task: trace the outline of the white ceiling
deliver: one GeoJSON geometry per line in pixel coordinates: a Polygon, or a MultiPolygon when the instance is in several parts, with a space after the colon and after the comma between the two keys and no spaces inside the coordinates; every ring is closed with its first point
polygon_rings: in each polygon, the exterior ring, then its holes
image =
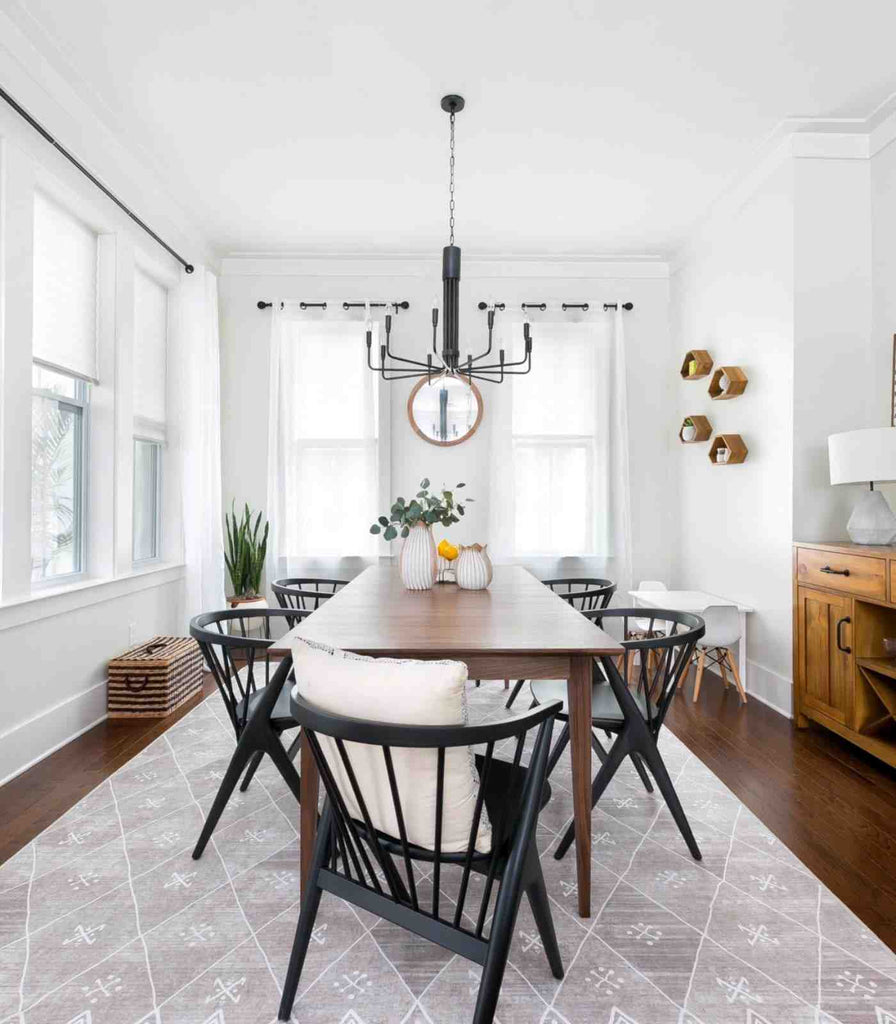
{"type": "Polygon", "coordinates": [[[458,90],[469,104],[458,118],[457,240],[469,253],[518,255],[667,254],[779,122],[787,116],[865,117],[896,88],[892,43],[896,29],[896,5],[890,0],[758,0],[736,4],[719,0],[594,2],[586,0],[379,0],[214,0],[0,0],[15,21],[113,128],[150,160],[221,252],[432,253],[446,237],[447,116],[438,108],[442,94],[458,90]]]}

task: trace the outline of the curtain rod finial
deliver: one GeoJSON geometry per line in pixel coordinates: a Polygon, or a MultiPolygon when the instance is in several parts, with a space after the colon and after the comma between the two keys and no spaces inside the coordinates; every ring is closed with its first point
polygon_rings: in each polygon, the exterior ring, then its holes
{"type": "Polygon", "coordinates": [[[185,264],[184,269],[185,273],[190,274],[194,274],[194,266],[191,264],[185,264]]]}

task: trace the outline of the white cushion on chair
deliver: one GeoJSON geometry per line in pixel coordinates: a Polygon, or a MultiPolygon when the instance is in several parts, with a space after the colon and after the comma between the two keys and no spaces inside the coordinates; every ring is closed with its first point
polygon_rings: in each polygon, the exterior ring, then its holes
{"type": "MultiPolygon", "coordinates": [[[[467,723],[466,693],[467,669],[463,662],[377,659],[357,655],[300,639],[292,647],[297,694],[323,711],[370,721],[406,725],[462,725],[467,723]]],[[[437,750],[421,748],[392,748],[392,758],[408,842],[434,850],[437,779],[437,750]]],[[[480,783],[471,749],[467,747],[446,748],[445,757],[441,847],[444,853],[467,850],[480,783]]],[[[390,836],[399,837],[399,828],[381,746],[346,742],[345,748],[374,827],[390,836]]],[[[361,812],[334,740],[320,734],[320,745],[351,817],[362,820],[361,812]]],[[[484,806],[475,843],[477,851],[488,852],[491,845],[491,828],[484,806]]]]}

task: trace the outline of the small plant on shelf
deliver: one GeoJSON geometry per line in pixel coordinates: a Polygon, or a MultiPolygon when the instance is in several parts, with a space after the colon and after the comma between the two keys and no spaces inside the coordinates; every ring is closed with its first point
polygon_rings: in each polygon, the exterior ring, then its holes
{"type": "Polygon", "coordinates": [[[369,529],[372,534],[382,534],[386,541],[394,540],[399,534],[403,538],[407,538],[411,528],[418,525],[430,527],[437,523],[447,527],[457,523],[465,512],[465,505],[475,499],[465,498],[462,502],[456,499],[454,492],[465,487],[463,482],[456,484],[454,490],[443,489],[439,494],[429,492],[430,482],[427,477],[420,482],[420,489],[409,503],[400,495],[392,505],[389,516],[382,515],[369,529]]]}
{"type": "Polygon", "coordinates": [[[263,512],[259,511],[256,516],[246,503],[241,519],[236,516],[234,501],[230,512],[225,515],[227,546],[225,561],[232,587],[234,601],[257,600],[260,594],[261,578],[264,567],[269,530],[269,524],[266,520],[262,531],[263,512]]]}

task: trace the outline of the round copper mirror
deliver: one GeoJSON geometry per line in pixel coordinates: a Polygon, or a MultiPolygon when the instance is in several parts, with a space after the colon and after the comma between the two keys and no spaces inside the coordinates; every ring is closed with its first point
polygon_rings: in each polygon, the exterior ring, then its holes
{"type": "Polygon", "coordinates": [[[473,435],[481,422],[483,411],[482,397],[476,385],[457,376],[443,374],[428,381],[424,377],[416,384],[409,396],[407,406],[409,420],[416,433],[427,442],[440,446],[450,446],[462,443],[473,435]]]}

